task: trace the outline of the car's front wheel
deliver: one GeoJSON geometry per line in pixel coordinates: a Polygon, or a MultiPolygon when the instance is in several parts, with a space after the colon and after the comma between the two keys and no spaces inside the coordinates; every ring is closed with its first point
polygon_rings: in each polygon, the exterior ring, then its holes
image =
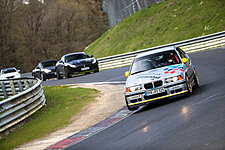
{"type": "Polygon", "coordinates": [[[94,73],[99,72],[99,68],[95,68],[94,71],[94,73]]]}
{"type": "Polygon", "coordinates": [[[60,71],[56,71],[56,76],[58,80],[61,79],[62,79],[62,77],[59,72],[60,71]]]}
{"type": "Polygon", "coordinates": [[[193,90],[191,83],[187,75],[186,75],[185,79],[186,77],[186,82],[188,93],[188,94],[192,94],[193,90]]]}
{"type": "Polygon", "coordinates": [[[194,79],[195,85],[194,85],[196,88],[199,87],[199,80],[195,69],[193,70],[194,72],[194,79]]]}
{"type": "Polygon", "coordinates": [[[46,77],[42,72],[40,75],[40,79],[44,81],[46,81],[46,77]]]}
{"type": "Polygon", "coordinates": [[[70,78],[70,74],[68,68],[65,68],[65,78],[70,78]]]}

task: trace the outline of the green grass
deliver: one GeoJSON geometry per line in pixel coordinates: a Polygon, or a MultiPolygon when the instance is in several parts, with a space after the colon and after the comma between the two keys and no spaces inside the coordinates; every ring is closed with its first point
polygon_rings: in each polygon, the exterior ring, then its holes
{"type": "Polygon", "coordinates": [[[94,100],[94,94],[98,93],[98,91],[93,89],[78,88],[56,87],[43,87],[46,98],[46,106],[37,112],[29,118],[27,123],[22,126],[18,128],[12,133],[6,136],[0,140],[0,149],[10,149],[22,144],[42,137],[61,128],[65,125],[70,123],[70,118],[80,111],[85,105],[94,100]]]}
{"type": "Polygon", "coordinates": [[[225,30],[225,0],[169,0],[151,6],[138,12],[127,18],[114,27],[110,29],[98,39],[88,47],[85,51],[89,54],[93,54],[97,58],[134,51],[142,49],[161,45],[171,43],[205,35],[225,30]]]}

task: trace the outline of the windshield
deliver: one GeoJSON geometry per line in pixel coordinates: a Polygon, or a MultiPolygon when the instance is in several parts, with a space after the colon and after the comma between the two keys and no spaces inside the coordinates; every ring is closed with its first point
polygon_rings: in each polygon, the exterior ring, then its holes
{"type": "Polygon", "coordinates": [[[42,64],[43,68],[54,66],[56,65],[57,61],[48,61],[40,63],[42,64]]]}
{"type": "Polygon", "coordinates": [[[135,59],[132,65],[131,71],[131,75],[134,74],[139,73],[144,71],[149,70],[166,66],[175,64],[182,63],[177,55],[177,53],[173,50],[170,51],[162,52],[145,56],[135,59]]]}
{"type": "Polygon", "coordinates": [[[65,56],[65,62],[69,62],[75,60],[83,59],[90,58],[88,55],[82,54],[75,54],[71,55],[65,56]]]}
{"type": "Polygon", "coordinates": [[[16,69],[14,68],[10,68],[2,70],[2,74],[13,73],[11,72],[16,72],[16,69]]]}

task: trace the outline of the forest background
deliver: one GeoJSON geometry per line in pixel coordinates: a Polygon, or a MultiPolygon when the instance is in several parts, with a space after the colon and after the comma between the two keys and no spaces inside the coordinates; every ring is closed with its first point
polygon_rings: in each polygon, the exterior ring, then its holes
{"type": "Polygon", "coordinates": [[[82,51],[90,44],[103,34],[109,27],[107,16],[102,9],[102,0],[46,0],[42,2],[38,0],[29,0],[29,4],[24,4],[24,0],[0,0],[0,69],[11,67],[15,67],[23,72],[30,72],[41,61],[54,59],[58,60],[65,54],[73,52],[82,51]]]}

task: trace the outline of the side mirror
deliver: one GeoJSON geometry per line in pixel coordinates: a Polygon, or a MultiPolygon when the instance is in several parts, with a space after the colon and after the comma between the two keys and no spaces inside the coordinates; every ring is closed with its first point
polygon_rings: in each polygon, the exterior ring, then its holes
{"type": "Polygon", "coordinates": [[[188,60],[186,59],[188,58],[182,58],[183,63],[186,64],[188,60]]]}
{"type": "Polygon", "coordinates": [[[127,71],[126,73],[125,71],[125,76],[128,77],[129,75],[129,71],[127,71]]]}
{"type": "Polygon", "coordinates": [[[93,58],[95,56],[92,55],[89,57],[93,58]]]}

